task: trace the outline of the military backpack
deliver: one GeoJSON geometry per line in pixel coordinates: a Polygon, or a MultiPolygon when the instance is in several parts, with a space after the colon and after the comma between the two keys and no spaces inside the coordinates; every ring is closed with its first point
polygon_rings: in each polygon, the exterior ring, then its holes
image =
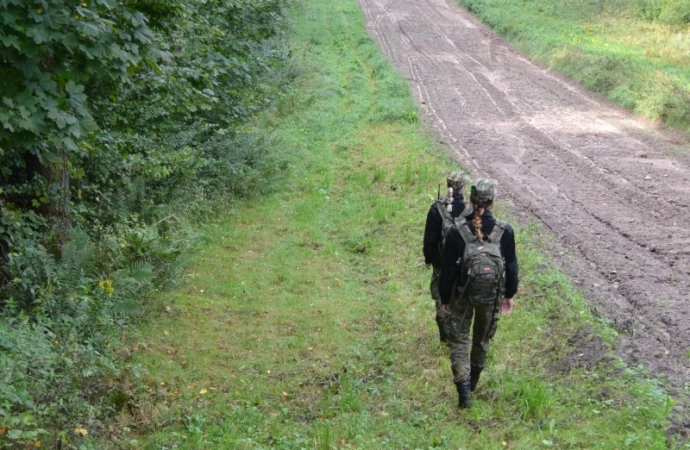
{"type": "Polygon", "coordinates": [[[505,265],[500,249],[500,240],[508,223],[497,220],[493,230],[485,241],[479,241],[475,235],[471,232],[466,222],[456,226],[465,244],[465,248],[460,265],[460,277],[458,287],[461,292],[461,298],[465,298],[472,306],[496,306],[501,300],[504,292],[505,280],[505,265]]]}
{"type": "Polygon", "coordinates": [[[442,255],[445,244],[446,238],[451,229],[459,222],[464,222],[465,220],[473,211],[472,207],[468,205],[465,208],[457,218],[454,218],[448,208],[451,201],[444,199],[437,199],[434,203],[442,219],[441,238],[439,242],[439,254],[442,255]],[[459,218],[458,222],[455,221],[459,218]]]}

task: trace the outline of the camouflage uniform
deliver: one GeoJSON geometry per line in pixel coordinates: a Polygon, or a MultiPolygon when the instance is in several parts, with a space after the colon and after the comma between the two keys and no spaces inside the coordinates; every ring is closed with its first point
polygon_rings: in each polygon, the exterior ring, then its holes
{"type": "MultiPolygon", "coordinates": [[[[458,262],[463,257],[465,246],[464,241],[457,229],[452,229],[447,237],[442,259],[441,279],[439,283],[439,290],[443,304],[449,304],[450,314],[447,323],[449,334],[448,341],[454,382],[457,386],[460,400],[458,405],[462,408],[471,408],[471,398],[470,391],[474,391],[481,373],[485,366],[492,338],[496,330],[497,321],[500,315],[500,303],[493,306],[472,306],[457,288],[459,281],[459,271],[458,262]]],[[[518,263],[515,248],[515,235],[511,226],[506,223],[500,241],[500,248],[505,266],[504,298],[511,298],[516,294],[518,286],[518,263]]],[[[488,180],[478,180],[472,188],[471,199],[479,192],[479,199],[488,204],[495,196],[495,186],[488,180]]],[[[489,209],[485,209],[481,217],[481,229],[483,236],[489,236],[497,223],[489,209]]],[[[476,235],[471,216],[466,220],[471,232],[476,235]]]]}
{"type": "Polygon", "coordinates": [[[451,302],[451,314],[447,321],[447,329],[449,333],[448,343],[450,348],[451,367],[455,384],[464,380],[470,380],[471,367],[484,368],[486,364],[486,359],[490,348],[492,333],[495,329],[495,324],[493,320],[494,312],[494,306],[484,307],[472,306],[466,301],[456,298],[451,302]],[[471,325],[474,317],[474,326],[471,325]]]}
{"type": "MultiPolygon", "coordinates": [[[[441,341],[446,342],[448,333],[446,323],[447,315],[442,308],[441,297],[439,291],[439,285],[441,277],[441,244],[442,238],[441,234],[442,224],[442,219],[434,203],[431,207],[427,215],[424,239],[424,246],[423,250],[425,259],[425,263],[432,266],[432,275],[430,285],[430,294],[435,303],[436,315],[436,320],[439,330],[441,341]]],[[[453,187],[454,191],[452,198],[446,199],[446,203],[452,206],[451,215],[454,218],[459,216],[465,208],[464,198],[462,194],[462,189],[467,182],[469,182],[469,178],[460,171],[455,171],[447,176],[447,187],[453,187]]]]}
{"type": "Polygon", "coordinates": [[[446,314],[441,312],[441,306],[442,306],[439,288],[441,273],[441,267],[432,266],[432,275],[430,285],[430,292],[432,299],[436,302],[437,322],[440,315],[444,315],[446,314]]]}

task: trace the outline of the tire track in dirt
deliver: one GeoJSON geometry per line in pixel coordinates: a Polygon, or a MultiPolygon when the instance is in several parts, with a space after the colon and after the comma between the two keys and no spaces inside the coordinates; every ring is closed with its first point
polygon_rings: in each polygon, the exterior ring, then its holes
{"type": "Polygon", "coordinates": [[[655,128],[567,80],[528,61],[451,0],[358,0],[371,32],[395,66],[408,80],[419,104],[453,155],[476,175],[491,176],[499,181],[500,195],[514,203],[516,215],[526,221],[538,219],[558,238],[553,254],[578,287],[587,295],[598,314],[609,318],[622,335],[618,351],[630,363],[644,363],[652,375],[663,378],[678,396],[690,385],[690,317],[688,301],[690,294],[690,162],[688,137],[655,128]]]}

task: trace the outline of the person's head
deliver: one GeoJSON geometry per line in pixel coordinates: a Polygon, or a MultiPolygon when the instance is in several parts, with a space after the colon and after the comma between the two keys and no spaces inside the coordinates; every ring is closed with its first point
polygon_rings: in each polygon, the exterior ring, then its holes
{"type": "Polygon", "coordinates": [[[488,208],[492,206],[496,195],[496,183],[492,180],[485,178],[480,178],[471,186],[470,201],[476,208],[488,208]]]}
{"type": "Polygon", "coordinates": [[[469,179],[461,170],[457,170],[450,173],[447,177],[447,188],[453,188],[455,193],[461,193],[466,185],[469,181],[469,179]]]}
{"type": "Polygon", "coordinates": [[[484,178],[480,178],[471,186],[470,197],[470,202],[474,209],[474,216],[472,220],[477,238],[480,242],[484,240],[482,229],[482,222],[481,217],[484,213],[485,209],[489,209],[493,204],[496,194],[496,183],[492,180],[484,178]]]}

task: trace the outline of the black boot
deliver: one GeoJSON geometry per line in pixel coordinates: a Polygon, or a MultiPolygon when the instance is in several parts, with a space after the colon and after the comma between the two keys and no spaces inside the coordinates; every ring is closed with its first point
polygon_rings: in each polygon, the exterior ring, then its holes
{"type": "Polygon", "coordinates": [[[445,328],[445,324],[439,323],[438,324],[440,340],[441,343],[446,343],[448,342],[448,338],[447,333],[445,328]]]}
{"type": "Polygon", "coordinates": [[[469,380],[466,380],[455,383],[458,391],[459,396],[459,400],[458,407],[461,409],[467,409],[471,408],[472,404],[471,393],[471,383],[469,380]]]}
{"type": "Polygon", "coordinates": [[[481,373],[484,369],[485,368],[481,367],[471,366],[470,378],[471,386],[471,391],[474,392],[477,386],[481,373]]]}

